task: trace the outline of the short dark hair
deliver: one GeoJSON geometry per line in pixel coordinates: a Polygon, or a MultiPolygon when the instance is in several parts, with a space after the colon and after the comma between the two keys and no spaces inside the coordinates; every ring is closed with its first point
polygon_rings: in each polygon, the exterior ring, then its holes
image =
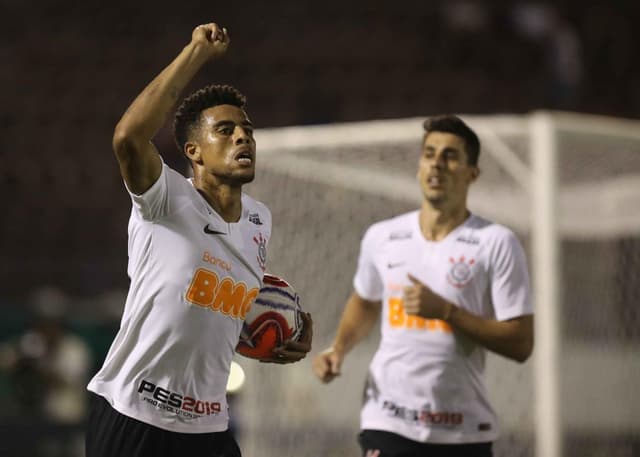
{"type": "Polygon", "coordinates": [[[215,106],[224,104],[231,105],[244,109],[246,102],[246,98],[242,93],[232,86],[228,85],[210,85],[194,92],[183,100],[176,112],[174,122],[174,137],[178,148],[183,152],[184,146],[193,132],[199,126],[202,111],[215,106]]]}
{"type": "Polygon", "coordinates": [[[442,132],[454,134],[462,138],[465,143],[465,147],[469,164],[475,166],[478,164],[478,160],[480,153],[480,142],[478,137],[474,131],[456,115],[444,115],[434,116],[424,121],[423,126],[425,132],[424,139],[432,132],[442,132]]]}

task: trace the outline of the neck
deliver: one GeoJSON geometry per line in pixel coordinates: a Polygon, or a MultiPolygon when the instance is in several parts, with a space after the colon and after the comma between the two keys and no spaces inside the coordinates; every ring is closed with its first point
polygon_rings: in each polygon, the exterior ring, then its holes
{"type": "Polygon", "coordinates": [[[433,241],[439,241],[443,239],[457,227],[463,223],[468,218],[470,214],[466,206],[461,206],[456,208],[448,209],[434,207],[430,202],[424,201],[421,208],[419,216],[421,232],[426,239],[433,241]]]}
{"type": "Polygon", "coordinates": [[[241,203],[242,187],[239,185],[233,185],[216,183],[209,180],[200,178],[196,175],[194,178],[194,184],[196,188],[209,204],[226,222],[233,223],[237,222],[240,218],[242,213],[242,201],[241,203]]]}

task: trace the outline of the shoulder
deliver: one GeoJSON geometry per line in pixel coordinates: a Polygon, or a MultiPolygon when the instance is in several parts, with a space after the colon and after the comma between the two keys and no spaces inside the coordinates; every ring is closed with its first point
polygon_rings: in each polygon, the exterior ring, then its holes
{"type": "Polygon", "coordinates": [[[257,200],[245,193],[242,193],[242,204],[244,209],[243,213],[248,218],[249,222],[259,226],[264,225],[271,226],[271,221],[272,219],[270,210],[265,204],[257,200]]]}
{"type": "Polygon", "coordinates": [[[501,224],[489,220],[473,214],[467,225],[468,228],[472,229],[474,233],[485,241],[498,244],[505,243],[509,243],[514,241],[518,242],[518,237],[511,229],[501,224]]]}
{"type": "Polygon", "coordinates": [[[255,212],[259,212],[265,214],[271,214],[267,206],[263,203],[255,199],[249,195],[243,192],[242,195],[242,201],[243,207],[247,209],[255,212]]]}
{"type": "Polygon", "coordinates": [[[499,261],[511,259],[515,257],[524,259],[524,250],[518,235],[511,229],[501,224],[474,215],[469,225],[473,229],[469,232],[475,241],[486,248],[488,254],[493,261],[499,261]]]}
{"type": "Polygon", "coordinates": [[[418,211],[412,211],[387,219],[372,224],[366,231],[363,238],[363,242],[372,242],[376,244],[383,244],[387,242],[409,240],[415,237],[415,228],[418,211]]]}
{"type": "Polygon", "coordinates": [[[163,163],[161,173],[156,181],[149,190],[141,195],[149,194],[163,190],[168,192],[171,194],[178,194],[195,195],[197,192],[192,183],[191,179],[174,169],[165,163],[163,163]]]}
{"type": "Polygon", "coordinates": [[[133,206],[133,214],[137,214],[143,219],[149,221],[169,216],[192,204],[197,200],[197,192],[189,180],[185,176],[163,163],[160,174],[154,183],[146,191],[141,194],[136,194],[127,188],[132,200],[133,206]]]}
{"type": "Polygon", "coordinates": [[[168,164],[163,164],[163,170],[161,175],[165,178],[171,187],[176,187],[187,190],[190,193],[198,193],[193,183],[192,178],[186,176],[180,172],[172,168],[168,164]]]}

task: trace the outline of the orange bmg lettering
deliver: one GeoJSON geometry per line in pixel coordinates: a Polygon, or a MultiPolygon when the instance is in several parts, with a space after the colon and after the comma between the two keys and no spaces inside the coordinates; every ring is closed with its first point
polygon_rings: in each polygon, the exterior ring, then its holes
{"type": "Polygon", "coordinates": [[[408,328],[431,331],[439,330],[448,333],[452,332],[451,327],[444,321],[436,319],[427,319],[417,316],[406,314],[403,304],[403,300],[398,297],[391,297],[388,302],[388,319],[389,325],[393,328],[408,328]]]}
{"type": "Polygon", "coordinates": [[[202,307],[209,308],[213,311],[221,312],[227,315],[244,320],[251,306],[251,304],[258,295],[259,289],[255,288],[248,290],[244,283],[235,283],[231,278],[227,277],[220,281],[215,272],[200,268],[195,273],[190,286],[187,292],[186,297],[189,302],[202,307]]]}

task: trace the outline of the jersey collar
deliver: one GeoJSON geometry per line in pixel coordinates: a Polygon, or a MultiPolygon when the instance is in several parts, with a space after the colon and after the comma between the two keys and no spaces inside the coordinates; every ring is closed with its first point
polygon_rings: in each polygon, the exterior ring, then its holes
{"type": "Polygon", "coordinates": [[[190,182],[197,197],[197,201],[200,202],[201,212],[209,222],[211,229],[228,234],[230,230],[230,226],[233,224],[241,224],[249,218],[250,209],[247,203],[245,193],[241,193],[241,200],[242,206],[240,218],[237,223],[228,223],[217,213],[195,187],[192,177],[187,180],[190,182]]]}

